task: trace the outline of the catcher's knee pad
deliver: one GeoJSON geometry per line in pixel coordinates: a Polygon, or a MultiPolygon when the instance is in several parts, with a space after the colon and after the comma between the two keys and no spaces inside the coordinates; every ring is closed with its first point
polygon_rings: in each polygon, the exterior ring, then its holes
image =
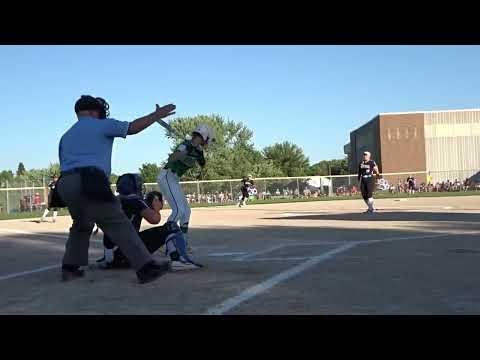
{"type": "Polygon", "coordinates": [[[182,231],[176,222],[168,221],[170,222],[166,222],[164,226],[165,228],[166,233],[170,235],[170,234],[182,231]]]}
{"type": "Polygon", "coordinates": [[[180,229],[183,234],[186,234],[188,231],[189,223],[185,223],[181,225],[179,229],[180,229]]]}
{"type": "Polygon", "coordinates": [[[182,232],[178,231],[167,236],[166,245],[167,249],[170,254],[177,253],[175,258],[172,260],[178,260],[178,258],[183,258],[183,259],[193,263],[193,260],[189,256],[187,252],[187,247],[186,243],[185,238],[182,232]]]}

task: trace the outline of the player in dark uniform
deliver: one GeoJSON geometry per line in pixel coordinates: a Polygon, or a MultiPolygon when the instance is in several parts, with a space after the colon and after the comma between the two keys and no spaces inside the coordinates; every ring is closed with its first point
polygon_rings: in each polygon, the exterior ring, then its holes
{"type": "Polygon", "coordinates": [[[248,198],[250,194],[250,190],[254,187],[254,182],[251,178],[251,175],[247,175],[249,176],[244,177],[241,182],[242,182],[241,190],[242,196],[238,204],[239,207],[244,206],[246,205],[246,201],[248,198]]]}
{"type": "Polygon", "coordinates": [[[367,213],[371,213],[374,212],[374,204],[373,193],[375,184],[374,177],[375,174],[379,175],[378,167],[375,161],[371,160],[371,153],[366,150],[363,154],[363,160],[359,165],[358,178],[359,184],[363,198],[368,207],[367,213]]]}
{"type": "Polygon", "coordinates": [[[407,178],[408,190],[409,194],[412,194],[412,196],[415,192],[415,178],[411,175],[407,178]]]}
{"type": "MultiPolygon", "coordinates": [[[[192,261],[187,253],[185,240],[180,228],[176,225],[168,222],[162,226],[153,227],[140,232],[141,223],[143,219],[147,220],[150,224],[157,224],[161,221],[160,211],[163,207],[163,198],[161,193],[157,191],[153,191],[147,194],[144,200],[142,195],[143,191],[143,182],[140,176],[136,174],[124,174],[118,178],[117,185],[118,196],[120,200],[122,208],[125,214],[130,220],[133,226],[138,233],[140,238],[150,253],[154,253],[161,247],[166,244],[171,263],[171,269],[175,271],[197,269],[202,266],[192,261]]],[[[104,234],[104,257],[98,260],[99,266],[105,269],[118,268],[128,268],[130,265],[126,257],[108,236],[104,234]]]]}
{"type": "Polygon", "coordinates": [[[54,175],[53,175],[49,184],[48,183],[49,192],[47,204],[47,206],[40,220],[40,222],[45,222],[49,211],[53,211],[53,222],[56,222],[56,218],[58,213],[58,208],[54,207],[51,206],[51,198],[57,182],[58,180],[58,176],[54,175]]]}

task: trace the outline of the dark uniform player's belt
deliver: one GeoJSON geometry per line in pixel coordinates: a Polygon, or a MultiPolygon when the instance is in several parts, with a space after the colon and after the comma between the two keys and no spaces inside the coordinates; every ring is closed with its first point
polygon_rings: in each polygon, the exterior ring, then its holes
{"type": "Polygon", "coordinates": [[[372,177],[372,175],[362,175],[363,178],[368,178],[372,177]]]}

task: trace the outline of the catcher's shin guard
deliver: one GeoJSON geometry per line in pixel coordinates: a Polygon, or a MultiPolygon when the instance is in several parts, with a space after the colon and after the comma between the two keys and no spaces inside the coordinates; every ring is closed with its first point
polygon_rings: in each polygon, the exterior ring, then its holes
{"type": "Polygon", "coordinates": [[[182,232],[176,232],[169,235],[166,240],[166,246],[168,255],[172,258],[173,261],[181,261],[191,263],[198,266],[202,266],[191,259],[187,251],[187,245],[184,237],[182,232]]]}

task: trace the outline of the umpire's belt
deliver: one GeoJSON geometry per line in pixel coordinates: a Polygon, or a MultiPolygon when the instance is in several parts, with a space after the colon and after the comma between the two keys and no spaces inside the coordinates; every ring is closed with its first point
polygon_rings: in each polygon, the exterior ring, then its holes
{"type": "Polygon", "coordinates": [[[73,174],[80,173],[80,172],[82,168],[74,168],[69,170],[63,171],[61,172],[61,176],[64,176],[73,174]]]}
{"type": "Polygon", "coordinates": [[[111,190],[109,180],[104,171],[96,167],[90,166],[88,167],[83,167],[75,168],[65,171],[61,172],[61,176],[69,175],[79,173],[81,178],[81,186],[83,195],[92,200],[103,202],[110,202],[116,200],[111,190]]]}

